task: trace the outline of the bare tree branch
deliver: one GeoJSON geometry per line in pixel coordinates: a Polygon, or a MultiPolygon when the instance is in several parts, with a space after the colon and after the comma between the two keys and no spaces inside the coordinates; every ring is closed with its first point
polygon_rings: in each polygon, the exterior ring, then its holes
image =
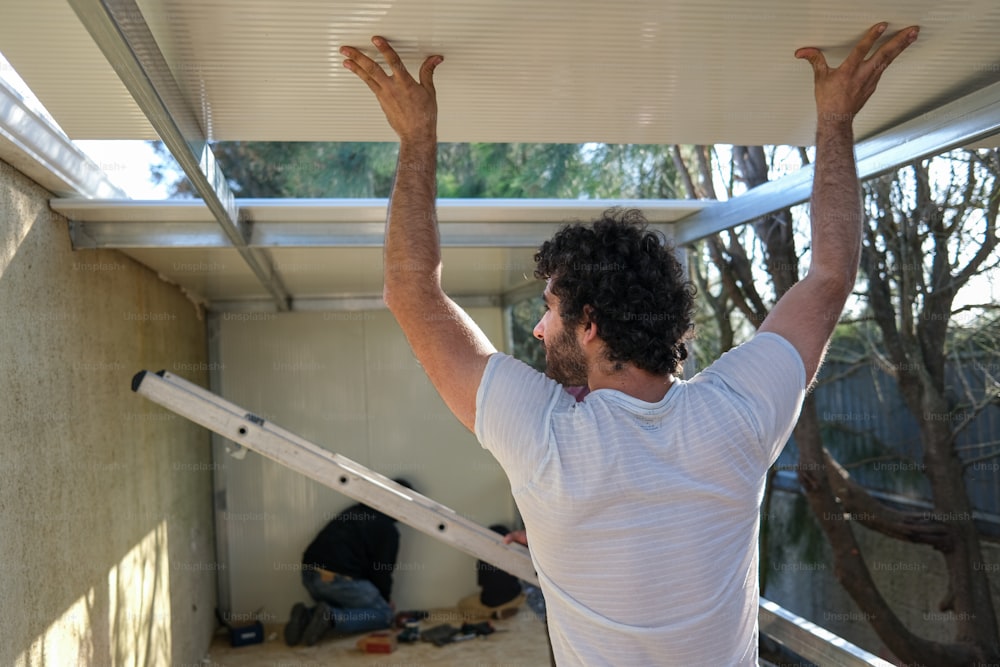
{"type": "Polygon", "coordinates": [[[962,419],[952,430],[950,443],[953,445],[957,440],[961,433],[970,426],[983,411],[994,405],[998,396],[1000,396],[1000,391],[995,390],[993,391],[987,391],[981,400],[973,404],[967,409],[961,409],[962,419]]]}
{"type": "Polygon", "coordinates": [[[960,313],[972,310],[1000,310],[1000,304],[994,303],[984,303],[980,304],[968,304],[955,309],[951,312],[953,316],[960,313]]]}
{"type": "Polygon", "coordinates": [[[814,384],[814,388],[829,384],[834,384],[855,374],[859,371],[870,366],[871,358],[864,357],[853,363],[846,369],[833,375],[827,375],[818,380],[814,384]]]}
{"type": "Polygon", "coordinates": [[[1000,196],[994,195],[989,201],[986,216],[987,226],[983,242],[973,258],[967,262],[964,268],[955,276],[956,289],[966,284],[972,277],[978,273],[982,264],[990,257],[1000,240],[997,233],[997,218],[1000,211],[1000,196]]]}
{"type": "MultiPolygon", "coordinates": [[[[814,393],[805,397],[801,415],[794,432],[800,451],[799,479],[813,514],[822,519],[819,523],[827,537],[833,553],[835,576],[857,605],[863,610],[871,626],[894,654],[905,662],[923,662],[931,664],[960,666],[972,663],[976,657],[976,650],[971,643],[961,641],[950,643],[937,642],[918,636],[905,626],[877,588],[851,527],[852,521],[845,520],[845,508],[840,502],[830,479],[837,480],[839,475],[827,468],[828,458],[822,447],[814,393]]],[[[917,530],[918,534],[928,536],[930,532],[917,530]]]]}
{"type": "Polygon", "coordinates": [[[955,536],[945,523],[929,518],[926,514],[898,511],[888,507],[870,495],[866,489],[857,483],[843,467],[832,456],[824,446],[823,451],[824,461],[831,488],[849,518],[867,527],[893,538],[905,541],[930,545],[941,551],[947,551],[953,548],[955,536]]]}
{"type": "MultiPolygon", "coordinates": [[[[980,463],[997,458],[1000,458],[1000,449],[998,449],[993,452],[985,455],[973,458],[963,462],[963,468],[968,468],[980,463]]],[[[993,442],[983,444],[991,445],[1000,443],[1000,441],[991,441],[993,442]]]]}
{"type": "Polygon", "coordinates": [[[680,176],[685,189],[686,195],[688,199],[697,199],[697,190],[681,154],[679,145],[675,144],[671,146],[671,155],[675,169],[680,176]]]}

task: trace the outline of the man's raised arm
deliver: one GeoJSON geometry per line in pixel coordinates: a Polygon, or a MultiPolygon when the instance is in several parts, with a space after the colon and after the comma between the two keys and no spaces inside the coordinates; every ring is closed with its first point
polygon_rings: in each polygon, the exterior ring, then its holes
{"type": "Polygon", "coordinates": [[[476,393],[488,359],[496,350],[479,328],[441,289],[441,256],[435,205],[436,194],[437,108],[432,72],[444,59],[439,56],[429,56],[421,66],[418,82],[410,75],[399,57],[384,38],[374,37],[372,41],[390,67],[391,76],[380,65],[353,47],[342,47],[340,52],[346,58],[344,65],[366,83],[375,95],[390,124],[400,139],[399,159],[387,219],[384,256],[384,300],[403,330],[418,360],[448,407],[468,429],[474,430],[476,393]]]}
{"type": "Polygon", "coordinates": [[[811,212],[812,256],[808,274],[781,298],[758,330],[777,333],[790,341],[798,351],[805,365],[807,384],[811,384],[822,360],[827,344],[855,282],[859,261],[863,220],[861,196],[853,149],[853,119],[874,91],[882,72],[916,38],[919,29],[915,26],[901,30],[868,57],[869,52],[887,28],[884,22],[871,27],[843,63],[838,68],[830,68],[821,52],[811,47],[799,49],[794,56],[808,60],[814,69],[817,112],[817,142],[811,212]]]}

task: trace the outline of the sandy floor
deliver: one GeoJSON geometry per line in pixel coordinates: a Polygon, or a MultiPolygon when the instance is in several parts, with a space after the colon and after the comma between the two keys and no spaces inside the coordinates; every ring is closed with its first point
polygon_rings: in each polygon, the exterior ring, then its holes
{"type": "MultiPolygon", "coordinates": [[[[331,634],[312,647],[288,647],[283,643],[281,626],[267,626],[264,643],[236,648],[229,646],[228,635],[217,635],[211,646],[204,667],[324,667],[331,664],[340,667],[365,666],[394,667],[421,667],[426,665],[462,667],[546,667],[550,663],[544,623],[529,608],[522,608],[518,614],[506,620],[492,622],[497,631],[490,635],[438,647],[426,642],[399,644],[397,650],[390,654],[365,654],[354,646],[361,635],[339,638],[331,634]]],[[[462,622],[455,610],[438,610],[420,624],[423,630],[442,623],[460,626],[462,622]]]]}

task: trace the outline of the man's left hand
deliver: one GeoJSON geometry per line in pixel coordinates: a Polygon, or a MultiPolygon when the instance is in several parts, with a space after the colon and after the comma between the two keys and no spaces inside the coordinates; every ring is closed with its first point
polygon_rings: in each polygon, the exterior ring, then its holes
{"type": "Polygon", "coordinates": [[[419,71],[419,82],[410,75],[399,56],[384,38],[376,36],[371,39],[389,66],[391,74],[387,74],[381,66],[356,48],[348,46],[341,47],[340,52],[345,57],[344,66],[365,82],[374,93],[390,125],[402,141],[436,140],[437,105],[433,77],[434,70],[443,60],[443,56],[433,55],[425,59],[419,71]]]}

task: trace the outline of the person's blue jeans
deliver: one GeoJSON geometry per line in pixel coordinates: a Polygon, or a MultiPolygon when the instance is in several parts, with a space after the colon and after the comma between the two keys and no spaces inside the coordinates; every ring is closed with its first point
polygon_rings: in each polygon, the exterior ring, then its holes
{"type": "Polygon", "coordinates": [[[387,628],[391,627],[394,614],[390,604],[384,600],[376,587],[370,581],[361,579],[347,579],[339,575],[332,582],[323,582],[319,574],[312,570],[303,569],[302,574],[303,584],[314,600],[324,602],[331,606],[331,620],[338,633],[352,634],[387,628]]]}

